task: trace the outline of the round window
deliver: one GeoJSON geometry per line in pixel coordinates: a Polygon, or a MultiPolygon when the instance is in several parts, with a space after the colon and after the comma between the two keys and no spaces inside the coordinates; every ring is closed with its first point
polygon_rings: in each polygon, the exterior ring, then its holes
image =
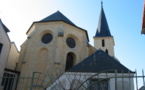
{"type": "Polygon", "coordinates": [[[71,48],[74,48],[76,44],[74,39],[70,37],[66,39],[66,41],[67,45],[71,48]]]}
{"type": "Polygon", "coordinates": [[[53,36],[50,34],[48,33],[44,35],[43,34],[42,41],[44,44],[47,44],[52,41],[53,36]]]}

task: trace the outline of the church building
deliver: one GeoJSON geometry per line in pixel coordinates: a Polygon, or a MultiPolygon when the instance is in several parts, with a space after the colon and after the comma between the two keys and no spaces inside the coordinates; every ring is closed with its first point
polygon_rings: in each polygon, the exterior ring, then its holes
{"type": "MultiPolygon", "coordinates": [[[[102,5],[101,7],[101,11],[97,29],[95,34],[93,38],[94,38],[94,45],[93,47],[90,43],[89,45],[89,39],[87,31],[77,26],[64,15],[59,11],[58,11],[43,19],[32,24],[26,33],[27,34],[27,38],[23,44],[22,43],[21,48],[19,60],[17,68],[17,71],[20,71],[20,77],[31,77],[33,73],[34,72],[38,72],[45,73],[49,72],[56,79],[58,75],[61,78],[65,78],[64,74],[68,74],[71,76],[73,72],[73,74],[80,73],[84,74],[85,73],[89,73],[93,75],[100,72],[110,70],[117,70],[118,76],[123,70],[124,74],[130,72],[133,76],[133,72],[131,71],[123,65],[115,58],[114,49],[115,41],[114,43],[114,38],[111,34],[105,14],[103,7],[102,5]]],[[[105,85],[103,89],[100,90],[110,90],[108,87],[110,85],[114,85],[113,83],[114,78],[109,80],[105,80],[105,83],[110,83],[108,84],[103,84],[105,85]]],[[[113,71],[109,72],[110,77],[115,72],[113,71]]],[[[71,89],[68,85],[65,89],[71,89]]],[[[131,89],[133,90],[133,84],[132,82],[131,89]]],[[[62,80],[67,83],[67,80],[63,79],[62,80]]],[[[112,86],[111,90],[114,90],[115,90],[113,86],[112,86]]],[[[46,89],[51,90],[49,87],[46,89]]],[[[28,86],[26,89],[26,90],[30,87],[28,86]]],[[[126,85],[128,85],[127,82],[126,80],[126,85]]],[[[53,83],[51,85],[55,86],[53,83]]],[[[129,88],[125,89],[123,90],[129,90],[127,89],[129,88]]],[[[88,77],[90,76],[85,76],[88,77]]],[[[102,78],[104,77],[103,75],[102,78]]],[[[119,85],[118,88],[120,87],[119,85]]],[[[90,89],[93,90],[95,89],[90,89]]]]}

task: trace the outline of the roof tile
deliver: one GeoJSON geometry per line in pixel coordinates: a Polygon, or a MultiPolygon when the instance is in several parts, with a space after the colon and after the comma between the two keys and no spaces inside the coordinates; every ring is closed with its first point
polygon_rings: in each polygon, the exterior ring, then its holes
{"type": "Polygon", "coordinates": [[[74,26],[77,26],[72,22],[68,19],[68,18],[64,16],[61,12],[58,11],[45,18],[39,21],[39,22],[43,22],[56,21],[63,21],[74,26]]]}
{"type": "Polygon", "coordinates": [[[97,51],[88,57],[78,64],[73,67],[66,72],[100,72],[108,70],[115,70],[113,71],[112,71],[113,73],[116,69],[117,70],[119,74],[120,73],[123,71],[124,73],[128,73],[129,71],[131,72],[133,71],[131,71],[119,62],[109,55],[103,51],[101,50],[99,50],[97,51]]]}

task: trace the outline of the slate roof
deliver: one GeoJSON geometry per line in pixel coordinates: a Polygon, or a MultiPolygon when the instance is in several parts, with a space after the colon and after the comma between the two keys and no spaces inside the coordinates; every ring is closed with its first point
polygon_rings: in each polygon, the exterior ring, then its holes
{"type": "Polygon", "coordinates": [[[77,26],[72,22],[65,16],[59,11],[58,11],[54,13],[39,21],[33,22],[32,24],[26,33],[27,34],[32,26],[33,26],[34,23],[49,22],[58,21],[62,21],[66,23],[76,27],[77,28],[81,29],[81,30],[85,31],[87,38],[88,42],[89,40],[89,39],[88,35],[87,30],[84,29],[77,26]]]}
{"type": "Polygon", "coordinates": [[[1,23],[3,27],[6,32],[10,32],[10,31],[3,23],[1,19],[0,18],[0,23],[1,23]]]}
{"type": "MultiPolygon", "coordinates": [[[[73,67],[66,72],[91,72],[89,73],[93,72],[97,73],[95,72],[100,72],[108,70],[114,70],[116,69],[118,73],[122,73],[122,69],[124,73],[128,73],[130,71],[132,74],[133,72],[131,71],[119,62],[109,55],[103,51],[101,50],[99,50],[97,51],[88,57],[78,64],[73,67]]],[[[114,73],[114,71],[110,71],[110,73],[114,73]]]]}
{"type": "Polygon", "coordinates": [[[59,11],[58,11],[45,18],[39,21],[39,22],[43,22],[56,21],[63,21],[74,26],[77,26],[72,22],[59,11]]]}
{"type": "Polygon", "coordinates": [[[111,35],[107,21],[104,11],[103,6],[101,8],[100,18],[99,19],[97,31],[95,37],[111,37],[111,35]]]}

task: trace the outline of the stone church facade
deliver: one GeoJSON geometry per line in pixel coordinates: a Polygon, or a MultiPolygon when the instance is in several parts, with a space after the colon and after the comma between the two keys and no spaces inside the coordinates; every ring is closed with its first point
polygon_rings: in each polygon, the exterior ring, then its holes
{"type": "MultiPolygon", "coordinates": [[[[113,36],[111,34],[107,21],[102,5],[101,10],[100,17],[97,30],[95,35],[94,36],[94,46],[90,45],[87,31],[79,27],[72,22],[65,16],[59,11],[58,11],[47,17],[39,21],[33,23],[30,27],[26,34],[27,34],[27,38],[25,42],[21,45],[21,48],[17,71],[20,71],[20,77],[31,77],[34,71],[35,72],[39,72],[44,73],[51,72],[51,73],[55,78],[56,74],[61,75],[80,63],[98,50],[102,50],[110,56],[106,56],[111,58],[116,61],[112,61],[114,62],[118,62],[117,66],[110,69],[117,69],[118,66],[120,71],[120,69],[130,70],[125,67],[115,58],[114,49],[114,45],[115,45],[113,36]]],[[[27,85],[25,89],[26,89],[30,88],[27,85]]],[[[92,71],[96,73],[98,72],[96,71],[92,71]]],[[[106,69],[101,69],[104,70],[108,70],[106,69]]],[[[105,64],[104,66],[101,67],[105,67],[105,64]]],[[[19,84],[18,87],[19,89],[19,84]]]]}
{"type": "Polygon", "coordinates": [[[60,73],[64,72],[65,70],[66,69],[61,69],[65,67],[67,57],[73,58],[73,61],[72,66],[74,66],[75,65],[95,51],[95,48],[88,44],[88,36],[87,31],[84,30],[71,23],[70,24],[65,21],[65,20],[69,20],[66,18],[64,19],[64,22],[62,17],[64,17],[59,11],[55,13],[50,17],[48,17],[45,19],[43,20],[38,22],[34,22],[27,33],[28,37],[21,47],[20,60],[20,65],[18,69],[19,71],[20,69],[21,73],[41,72],[46,73],[47,70],[51,70],[55,68],[61,68],[60,73]],[[47,18],[50,19],[48,18],[53,18],[53,15],[56,15],[59,19],[60,17],[60,21],[47,21],[47,18]],[[62,18],[62,22],[61,20],[62,18]]]}

